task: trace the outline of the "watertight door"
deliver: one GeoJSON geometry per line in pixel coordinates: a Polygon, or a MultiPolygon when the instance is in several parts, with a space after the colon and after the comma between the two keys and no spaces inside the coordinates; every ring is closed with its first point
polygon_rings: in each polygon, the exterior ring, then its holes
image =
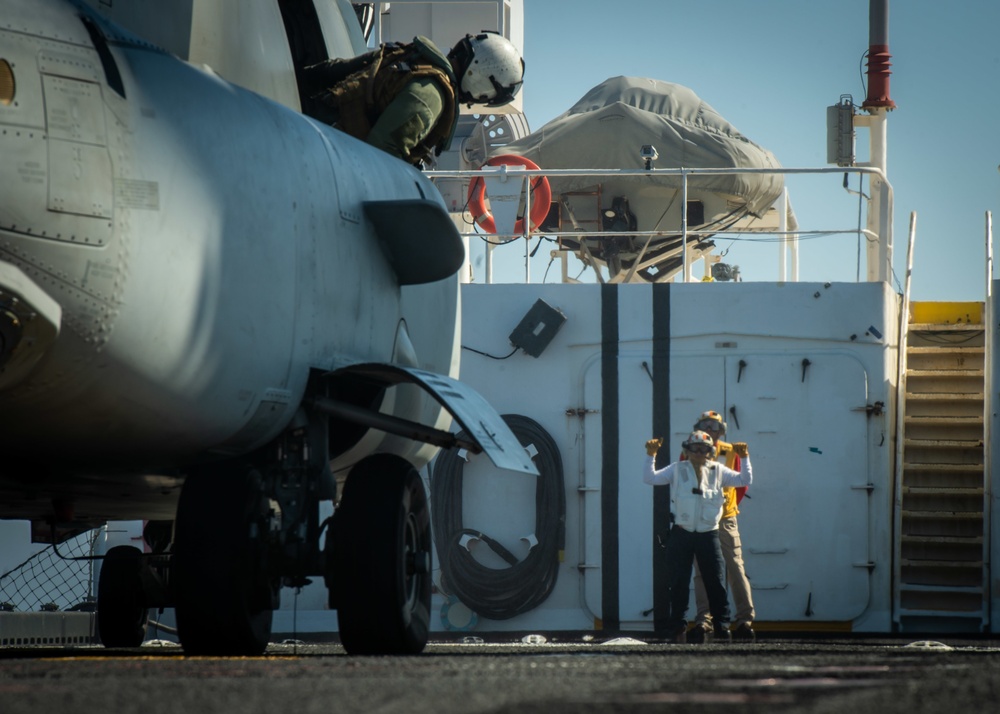
{"type": "Polygon", "coordinates": [[[780,353],[726,358],[727,440],[748,442],[755,479],[740,507],[739,522],[747,573],[751,579],[757,621],[804,621],[819,626],[823,623],[847,623],[865,612],[869,598],[869,443],[866,413],[857,406],[867,404],[867,376],[861,363],[849,355],[780,353]]]}

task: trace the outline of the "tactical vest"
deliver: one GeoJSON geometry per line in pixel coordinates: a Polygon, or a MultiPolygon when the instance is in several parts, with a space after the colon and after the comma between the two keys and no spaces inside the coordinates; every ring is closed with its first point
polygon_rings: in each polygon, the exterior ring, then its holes
{"type": "Polygon", "coordinates": [[[414,161],[428,158],[433,153],[438,155],[449,146],[455,129],[456,98],[452,80],[444,69],[436,65],[414,44],[386,44],[371,53],[373,59],[367,66],[355,72],[324,93],[323,99],[337,114],[336,128],[364,141],[380,115],[409,82],[419,78],[428,78],[436,82],[442,92],[443,108],[441,115],[428,134],[410,153],[414,161]]]}

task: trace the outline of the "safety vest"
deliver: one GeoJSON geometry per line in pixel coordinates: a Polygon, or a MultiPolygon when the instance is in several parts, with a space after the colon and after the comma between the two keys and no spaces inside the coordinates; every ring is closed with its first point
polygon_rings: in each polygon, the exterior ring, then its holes
{"type": "MultiPolygon", "coordinates": [[[[727,487],[723,489],[724,497],[724,505],[722,518],[732,518],[739,514],[738,506],[749,487],[742,486],[740,487],[727,487]]],[[[736,471],[740,471],[740,457],[734,452],[732,444],[719,440],[716,444],[717,452],[715,460],[736,471]]],[[[686,460],[686,455],[682,453],[680,460],[686,460]]]]}
{"type": "Polygon", "coordinates": [[[724,497],[718,463],[711,461],[705,462],[706,480],[700,484],[695,468],[689,461],[679,461],[675,467],[676,471],[670,491],[671,509],[675,524],[690,532],[706,532],[718,528],[722,513],[724,497]],[[695,493],[694,489],[700,489],[701,493],[695,493]]]}
{"type": "Polygon", "coordinates": [[[428,134],[410,153],[414,160],[426,159],[433,153],[438,155],[449,147],[457,124],[457,107],[453,75],[447,59],[433,48],[425,38],[417,37],[412,44],[386,44],[367,54],[371,58],[367,65],[351,74],[326,92],[324,99],[338,114],[336,128],[364,141],[380,115],[410,81],[421,78],[432,79],[440,88],[444,106],[441,115],[428,134]]]}

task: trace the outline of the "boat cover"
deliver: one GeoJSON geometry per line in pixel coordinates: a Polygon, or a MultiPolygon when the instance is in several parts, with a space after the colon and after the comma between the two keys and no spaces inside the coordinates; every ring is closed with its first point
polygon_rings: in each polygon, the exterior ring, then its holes
{"type": "MultiPolygon", "coordinates": [[[[516,154],[529,159],[542,168],[575,169],[632,169],[645,167],[639,148],[652,144],[659,154],[653,168],[690,168],[713,167],[781,168],[773,154],[746,138],[687,87],[655,79],[619,76],[608,79],[589,91],[566,112],[530,134],[495,150],[494,154],[516,154]]],[[[783,187],[782,175],[691,176],[688,187],[744,198],[750,213],[760,217],[780,195],[783,187]]],[[[549,177],[554,194],[586,190],[599,183],[594,177],[549,177]]],[[[680,188],[679,176],[663,176],[652,180],[659,185],[680,188]]]]}

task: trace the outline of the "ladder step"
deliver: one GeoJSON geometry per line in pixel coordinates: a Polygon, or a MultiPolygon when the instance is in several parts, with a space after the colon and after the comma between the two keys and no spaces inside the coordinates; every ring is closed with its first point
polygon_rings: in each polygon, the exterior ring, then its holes
{"type": "Polygon", "coordinates": [[[947,426],[957,424],[983,424],[983,414],[942,415],[936,414],[913,414],[911,415],[906,415],[904,421],[907,424],[912,424],[943,425],[947,426]]]}
{"type": "Polygon", "coordinates": [[[910,566],[924,568],[959,569],[974,568],[972,569],[981,570],[983,563],[982,559],[976,560],[961,561],[951,560],[927,560],[912,558],[905,558],[900,561],[901,566],[910,566]]]}
{"type": "Polygon", "coordinates": [[[983,575],[983,569],[981,563],[979,567],[972,567],[947,569],[935,566],[913,565],[904,565],[900,572],[900,588],[911,588],[916,585],[940,588],[947,592],[951,593],[960,588],[977,588],[982,589],[983,575]]]}
{"type": "Polygon", "coordinates": [[[977,545],[981,546],[984,539],[980,536],[963,537],[959,536],[938,536],[916,535],[903,535],[902,539],[904,543],[912,542],[918,544],[968,545],[977,545]]]}
{"type": "Polygon", "coordinates": [[[939,510],[954,510],[952,506],[944,506],[948,499],[958,500],[967,503],[982,499],[984,490],[979,483],[966,486],[950,484],[929,486],[925,485],[914,485],[909,483],[904,472],[904,484],[902,490],[904,496],[923,501],[928,501],[936,498],[941,499],[942,506],[939,510]]]}
{"type": "Polygon", "coordinates": [[[915,471],[922,471],[938,473],[944,476],[959,476],[965,474],[973,473],[982,474],[984,468],[975,464],[953,464],[931,463],[926,464],[910,463],[904,463],[904,466],[915,471]]]}
{"type": "Polygon", "coordinates": [[[904,465],[904,470],[915,472],[935,473],[945,477],[955,477],[973,474],[978,476],[982,476],[984,472],[984,466],[979,464],[946,463],[934,462],[930,463],[922,462],[906,462],[904,465]]]}
{"type": "Polygon", "coordinates": [[[984,489],[980,486],[963,487],[919,486],[914,486],[904,485],[902,490],[904,494],[930,497],[937,496],[944,497],[951,496],[964,497],[977,496],[981,497],[984,493],[984,489]]]}
{"type": "Polygon", "coordinates": [[[984,481],[984,467],[980,465],[948,464],[906,464],[903,469],[903,484],[910,487],[974,488],[981,488],[984,481]],[[946,466],[961,467],[956,469],[945,469],[946,466]]]}
{"type": "Polygon", "coordinates": [[[983,377],[971,375],[956,375],[947,378],[941,377],[925,378],[910,376],[906,376],[906,398],[908,399],[924,395],[941,398],[949,398],[942,395],[963,395],[982,402],[983,398],[983,377]]]}
{"type": "Polygon", "coordinates": [[[980,618],[984,616],[984,609],[972,610],[925,610],[911,609],[900,607],[900,614],[905,617],[957,617],[980,618]]]}
{"type": "Polygon", "coordinates": [[[907,346],[907,354],[935,354],[948,353],[961,354],[970,356],[985,355],[985,348],[981,346],[962,346],[943,345],[939,346],[907,346]]]}
{"type": "Polygon", "coordinates": [[[902,505],[904,512],[932,512],[960,512],[982,516],[984,509],[984,497],[982,489],[971,489],[957,490],[941,488],[927,489],[912,489],[904,486],[902,505]]]}
{"type": "Polygon", "coordinates": [[[984,521],[982,512],[930,511],[922,511],[907,510],[902,512],[900,536],[957,537],[981,537],[984,533],[984,521]]]}
{"type": "Polygon", "coordinates": [[[932,585],[914,584],[900,583],[900,591],[927,593],[944,594],[972,594],[981,595],[984,589],[980,586],[954,586],[932,585]]]}
{"type": "Polygon", "coordinates": [[[963,376],[983,378],[985,370],[981,367],[973,367],[975,368],[951,369],[907,369],[907,378],[918,377],[930,378],[933,377],[940,377],[951,378],[963,376]]]}
{"type": "Polygon", "coordinates": [[[906,347],[907,370],[952,370],[970,368],[982,368],[985,362],[985,350],[981,347],[976,348],[912,347],[906,347]]]}
{"type": "Polygon", "coordinates": [[[902,534],[900,540],[899,555],[901,562],[930,561],[983,562],[983,538],[979,536],[971,536],[965,537],[922,535],[902,534]]]}
{"type": "Polygon", "coordinates": [[[904,439],[904,471],[909,465],[941,463],[959,464],[981,467],[984,459],[983,440],[973,441],[945,440],[920,440],[904,439]]]}
{"type": "Polygon", "coordinates": [[[940,398],[949,399],[953,397],[947,395],[963,395],[970,399],[983,402],[983,377],[958,375],[948,379],[935,377],[926,379],[907,377],[906,392],[906,398],[920,398],[919,394],[928,396],[924,398],[940,398]]]}
{"type": "Polygon", "coordinates": [[[901,583],[898,590],[900,611],[911,615],[924,614],[935,616],[964,613],[972,617],[982,613],[986,608],[984,601],[984,591],[982,586],[950,586],[901,583]]]}
{"type": "Polygon", "coordinates": [[[922,393],[907,394],[907,400],[949,401],[982,401],[982,393],[976,394],[964,392],[950,393],[937,392],[933,393],[920,392],[922,393]]]}
{"type": "Polygon", "coordinates": [[[946,590],[937,587],[900,585],[899,597],[900,612],[909,615],[921,614],[940,617],[940,616],[964,613],[971,617],[981,615],[986,609],[981,588],[953,588],[946,590]]]}
{"type": "Polygon", "coordinates": [[[982,439],[961,440],[957,439],[912,439],[904,438],[904,446],[917,446],[927,448],[939,448],[943,449],[952,448],[983,448],[984,444],[982,439]]]}
{"type": "Polygon", "coordinates": [[[983,331],[983,325],[979,323],[938,324],[928,323],[912,323],[908,325],[909,332],[979,332],[983,331]]]}
{"type": "Polygon", "coordinates": [[[905,416],[957,417],[976,417],[984,414],[984,400],[981,392],[971,393],[939,392],[924,392],[918,393],[908,392],[905,397],[905,416]]]}
{"type": "Polygon", "coordinates": [[[971,442],[982,441],[984,434],[982,418],[970,417],[963,418],[959,421],[949,421],[949,419],[961,419],[948,417],[913,417],[907,416],[904,425],[905,439],[916,441],[944,440],[967,441],[971,442]],[[923,421],[914,421],[916,418],[923,421]]]}

